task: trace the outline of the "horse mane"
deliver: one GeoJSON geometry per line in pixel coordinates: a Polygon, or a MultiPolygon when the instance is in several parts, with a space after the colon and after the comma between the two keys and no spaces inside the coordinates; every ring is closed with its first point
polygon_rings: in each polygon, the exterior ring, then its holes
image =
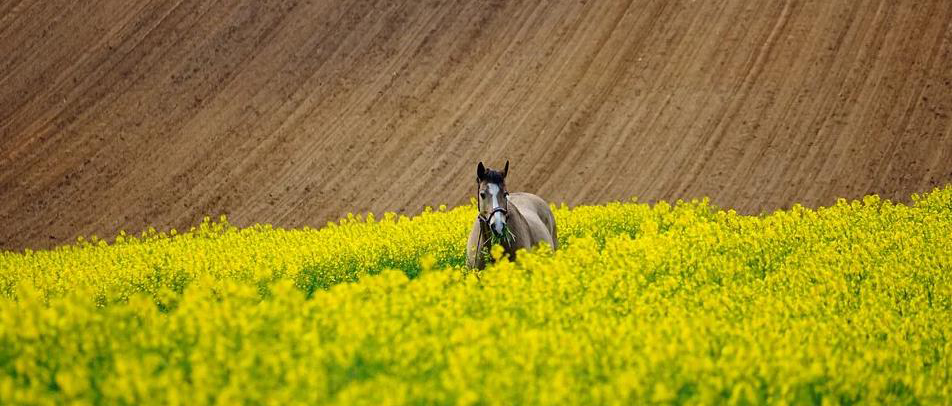
{"type": "Polygon", "coordinates": [[[487,169],[482,179],[482,181],[489,183],[494,183],[503,186],[505,183],[505,179],[502,172],[494,170],[487,169]]]}

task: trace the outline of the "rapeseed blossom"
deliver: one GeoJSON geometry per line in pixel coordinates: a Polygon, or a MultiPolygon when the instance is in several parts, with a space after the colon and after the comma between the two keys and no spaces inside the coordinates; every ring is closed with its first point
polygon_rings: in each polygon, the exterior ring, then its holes
{"type": "Polygon", "coordinates": [[[0,253],[0,404],[75,403],[136,404],[332,403],[337,404],[660,404],[860,403],[945,404],[951,403],[952,292],[952,186],[914,197],[911,205],[895,204],[872,196],[815,210],[798,206],[762,216],[745,216],[711,206],[706,200],[648,205],[634,202],[555,209],[561,249],[521,253],[515,263],[504,259],[478,273],[464,268],[466,239],[476,211],[474,205],[425,211],[418,216],[352,216],[320,229],[281,230],[263,224],[239,230],[222,218],[181,233],[149,231],[138,236],[121,234],[108,243],[95,237],[49,251],[0,253]]]}

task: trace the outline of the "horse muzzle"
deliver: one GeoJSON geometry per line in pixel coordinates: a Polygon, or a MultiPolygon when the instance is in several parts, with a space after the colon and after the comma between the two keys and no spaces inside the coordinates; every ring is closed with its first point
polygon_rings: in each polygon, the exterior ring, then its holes
{"type": "Polygon", "coordinates": [[[505,225],[506,227],[505,221],[501,221],[497,219],[493,219],[490,224],[490,228],[494,234],[500,237],[504,236],[505,225]]]}
{"type": "Polygon", "coordinates": [[[485,223],[494,234],[500,237],[504,235],[506,224],[506,218],[508,213],[505,208],[497,207],[492,210],[487,217],[478,216],[480,220],[485,223]]]}

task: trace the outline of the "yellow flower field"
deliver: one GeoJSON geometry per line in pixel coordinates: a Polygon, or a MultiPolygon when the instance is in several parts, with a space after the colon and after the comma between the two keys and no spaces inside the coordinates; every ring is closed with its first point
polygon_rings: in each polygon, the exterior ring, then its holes
{"type": "Polygon", "coordinates": [[[952,391],[952,186],[919,196],[908,206],[871,197],[815,210],[799,207],[762,216],[743,216],[700,202],[647,205],[632,202],[556,209],[561,250],[523,253],[515,263],[503,260],[477,274],[463,268],[465,243],[476,207],[428,210],[416,217],[352,217],[320,229],[281,230],[262,225],[238,230],[223,220],[208,221],[189,231],[119,236],[108,243],[95,239],[48,251],[0,254],[0,404],[501,404],[881,404],[950,404],[952,391]]]}

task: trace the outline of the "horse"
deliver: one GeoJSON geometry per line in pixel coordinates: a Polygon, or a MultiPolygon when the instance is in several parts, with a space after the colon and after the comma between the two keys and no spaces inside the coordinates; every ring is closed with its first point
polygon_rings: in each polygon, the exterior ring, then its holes
{"type": "Polygon", "coordinates": [[[534,194],[526,193],[509,193],[506,187],[506,179],[509,169],[509,163],[507,159],[504,170],[498,171],[488,169],[480,161],[477,167],[477,200],[478,214],[467,243],[467,264],[470,268],[483,269],[488,261],[492,261],[488,254],[494,242],[500,244],[510,260],[514,260],[518,249],[531,249],[543,243],[548,244],[554,251],[557,247],[557,234],[554,216],[547,202],[534,194]]]}

